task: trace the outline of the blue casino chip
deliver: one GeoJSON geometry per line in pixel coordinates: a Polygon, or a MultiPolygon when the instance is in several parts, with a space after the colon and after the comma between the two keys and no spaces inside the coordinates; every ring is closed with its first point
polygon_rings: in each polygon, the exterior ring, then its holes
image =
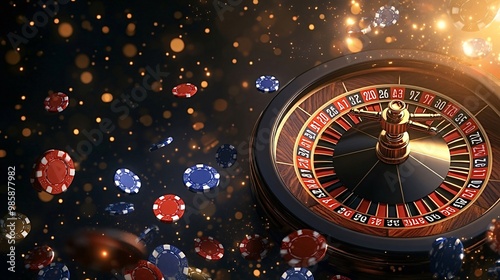
{"type": "Polygon", "coordinates": [[[286,271],[281,275],[280,280],[314,280],[314,277],[311,271],[306,268],[294,267],[296,268],[291,268],[286,271]]]}
{"type": "Polygon", "coordinates": [[[120,168],[115,172],[114,179],[114,184],[124,192],[129,194],[138,193],[141,187],[141,182],[138,176],[136,175],[131,171],[125,168],[120,168]]]}
{"type": "Polygon", "coordinates": [[[183,175],[183,180],[186,187],[195,192],[206,192],[218,186],[220,181],[220,175],[215,168],[207,165],[201,164],[196,164],[196,165],[186,169],[183,175]]]}
{"type": "Polygon", "coordinates": [[[489,275],[491,280],[492,279],[500,280],[500,260],[497,260],[494,267],[491,267],[487,269],[488,277],[489,275]]]}
{"type": "Polygon", "coordinates": [[[279,80],[276,79],[276,77],[270,75],[266,75],[264,76],[260,76],[256,81],[256,88],[260,91],[265,93],[269,93],[276,92],[279,88],[280,85],[279,80]]]}
{"type": "Polygon", "coordinates": [[[462,243],[459,238],[453,237],[440,237],[435,240],[432,245],[432,249],[430,251],[430,269],[434,277],[450,279],[455,277],[460,270],[464,256],[464,247],[462,243]]]}
{"type": "Polygon", "coordinates": [[[70,273],[68,268],[65,264],[58,262],[54,262],[47,266],[41,269],[40,270],[38,274],[37,280],[69,280],[70,278],[70,273]]]}
{"type": "Polygon", "coordinates": [[[375,13],[375,17],[372,23],[374,27],[379,27],[383,28],[392,25],[396,24],[400,17],[399,12],[394,6],[383,6],[379,8],[379,10],[375,13]]]}
{"type": "Polygon", "coordinates": [[[219,147],[215,155],[216,161],[218,165],[224,168],[226,168],[230,167],[236,162],[237,158],[237,152],[236,148],[232,145],[228,144],[224,144],[219,147]]]}
{"type": "Polygon", "coordinates": [[[173,141],[173,137],[169,137],[158,143],[156,143],[150,146],[149,151],[154,151],[164,147],[172,143],[173,141]]]}
{"type": "Polygon", "coordinates": [[[155,264],[162,272],[165,279],[176,280],[186,280],[189,272],[189,268],[187,259],[185,255],[181,250],[174,246],[168,244],[164,244],[156,247],[150,255],[148,259],[151,263],[155,264]]]}
{"type": "Polygon", "coordinates": [[[146,245],[151,244],[159,233],[159,227],[155,225],[151,225],[143,231],[141,232],[136,241],[138,244],[138,242],[142,242],[146,245]]]}
{"type": "Polygon", "coordinates": [[[128,214],[134,211],[135,210],[134,205],[133,203],[121,202],[116,202],[118,203],[113,203],[108,205],[105,209],[105,211],[109,213],[111,215],[121,215],[128,214]]]}

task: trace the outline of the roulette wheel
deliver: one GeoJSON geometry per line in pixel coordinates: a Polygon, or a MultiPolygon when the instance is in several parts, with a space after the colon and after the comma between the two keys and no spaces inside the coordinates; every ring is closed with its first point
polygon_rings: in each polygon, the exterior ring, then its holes
{"type": "Polygon", "coordinates": [[[323,63],[301,74],[285,85],[262,113],[253,131],[250,152],[253,192],[260,207],[274,224],[283,232],[304,228],[311,228],[323,234],[328,240],[328,261],[340,271],[370,274],[372,279],[389,271],[398,274],[414,275],[429,265],[429,251],[434,240],[442,236],[459,237],[467,251],[483,245],[485,233],[489,223],[500,214],[500,131],[496,126],[500,118],[500,84],[493,78],[452,58],[435,53],[413,50],[385,49],[352,54],[323,63]]]}

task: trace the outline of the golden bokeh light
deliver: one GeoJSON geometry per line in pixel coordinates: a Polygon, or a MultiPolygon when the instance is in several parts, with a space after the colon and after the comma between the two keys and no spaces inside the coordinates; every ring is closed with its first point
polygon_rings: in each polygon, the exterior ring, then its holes
{"type": "Polygon", "coordinates": [[[172,50],[173,51],[178,53],[183,51],[185,47],[185,44],[183,40],[179,38],[173,38],[170,43],[170,47],[172,50]]]}
{"type": "Polygon", "coordinates": [[[219,112],[221,112],[225,111],[228,107],[228,102],[226,100],[222,99],[216,99],[214,103],[214,109],[219,112]]]}
{"type": "Polygon", "coordinates": [[[85,54],[78,54],[75,59],[75,63],[78,68],[83,69],[88,67],[90,63],[90,61],[89,57],[85,54]]]}
{"type": "Polygon", "coordinates": [[[86,71],[84,72],[80,75],[80,79],[82,83],[87,84],[91,83],[93,79],[93,76],[90,72],[86,71]]]}
{"type": "Polygon", "coordinates": [[[137,47],[134,45],[130,43],[126,44],[125,44],[122,50],[124,55],[129,58],[134,57],[137,53],[137,47]]]}
{"type": "Polygon", "coordinates": [[[67,23],[61,23],[58,28],[58,32],[61,37],[66,38],[70,37],[73,33],[73,28],[71,24],[67,23]]]}
{"type": "Polygon", "coordinates": [[[50,194],[43,191],[42,192],[38,192],[38,198],[43,202],[50,202],[54,197],[54,196],[50,194]]]}
{"type": "Polygon", "coordinates": [[[193,124],[193,129],[196,131],[198,131],[204,128],[204,123],[200,122],[197,122],[193,124]]]}
{"type": "Polygon", "coordinates": [[[8,50],[5,55],[5,59],[8,64],[13,65],[14,65],[20,62],[21,58],[18,52],[13,50],[8,50]]]}
{"type": "Polygon", "coordinates": [[[144,115],[140,117],[139,120],[141,123],[142,124],[147,127],[152,125],[153,123],[153,118],[149,115],[144,115]]]}
{"type": "Polygon", "coordinates": [[[27,137],[31,136],[32,133],[30,128],[24,128],[22,131],[22,135],[25,137],[27,137]]]}
{"type": "Polygon", "coordinates": [[[347,47],[349,50],[350,51],[354,53],[360,52],[363,48],[364,47],[362,42],[360,39],[356,38],[347,38],[346,41],[347,47]]]}
{"type": "Polygon", "coordinates": [[[172,117],[172,112],[167,110],[163,112],[163,118],[168,119],[172,117]]]}
{"type": "Polygon", "coordinates": [[[105,92],[107,93],[103,93],[101,96],[101,100],[105,103],[108,103],[112,101],[113,99],[113,95],[111,93],[105,92]]]}

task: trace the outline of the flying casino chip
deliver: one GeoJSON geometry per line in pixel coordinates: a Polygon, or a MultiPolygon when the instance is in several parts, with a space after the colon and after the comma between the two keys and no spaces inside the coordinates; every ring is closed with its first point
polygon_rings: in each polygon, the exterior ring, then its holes
{"type": "Polygon", "coordinates": [[[228,144],[224,144],[219,147],[215,155],[216,161],[219,166],[225,168],[231,167],[236,161],[237,159],[237,152],[236,148],[232,145],[228,144]]]}
{"type": "Polygon", "coordinates": [[[164,280],[163,274],[159,268],[154,264],[148,261],[144,260],[140,260],[137,264],[133,269],[124,269],[124,279],[127,280],[164,280]]]}
{"type": "Polygon", "coordinates": [[[257,260],[262,259],[266,257],[270,248],[270,244],[268,239],[261,236],[257,234],[251,234],[253,235],[248,235],[240,242],[239,249],[242,257],[247,260],[257,260]]]}
{"type": "Polygon", "coordinates": [[[65,192],[71,184],[75,175],[75,170],[73,161],[70,156],[66,152],[59,150],[52,149],[45,152],[44,154],[35,166],[35,178],[40,187],[46,192],[53,195],[65,192]]]}
{"type": "Polygon", "coordinates": [[[460,270],[464,256],[464,247],[462,243],[459,238],[451,237],[440,237],[435,240],[432,245],[432,249],[430,251],[430,270],[434,278],[442,278],[451,279],[455,277],[460,270]]]}
{"type": "Polygon", "coordinates": [[[115,185],[119,188],[124,192],[130,194],[138,193],[141,187],[141,183],[140,178],[131,171],[125,168],[121,168],[115,171],[114,180],[115,185]]]}
{"type": "Polygon", "coordinates": [[[189,267],[188,275],[188,279],[193,280],[212,280],[211,276],[200,269],[199,268],[189,267]]]}
{"type": "Polygon", "coordinates": [[[151,263],[155,264],[161,271],[166,279],[173,279],[178,280],[187,279],[189,268],[187,259],[185,254],[181,250],[174,246],[168,244],[164,244],[156,247],[150,255],[148,259],[151,263]]]}
{"type": "Polygon", "coordinates": [[[169,195],[164,195],[157,198],[153,205],[153,212],[157,219],[163,222],[170,223],[178,221],[183,215],[185,211],[185,204],[183,200],[179,196],[168,194],[169,195]]]}
{"type": "Polygon", "coordinates": [[[31,251],[26,254],[24,259],[25,263],[25,268],[32,270],[38,270],[51,264],[54,258],[55,254],[52,248],[46,245],[37,246],[31,251]]]}
{"type": "Polygon", "coordinates": [[[264,75],[259,77],[256,81],[256,86],[257,90],[258,90],[265,93],[272,93],[278,91],[280,85],[279,81],[276,77],[269,75],[264,75]]]}
{"type": "Polygon", "coordinates": [[[488,276],[493,277],[490,279],[500,279],[500,259],[495,262],[495,266],[487,269],[488,276]]]}
{"type": "Polygon", "coordinates": [[[219,260],[223,257],[224,253],[224,249],[223,245],[212,237],[208,236],[209,237],[202,236],[202,237],[194,239],[194,244],[196,253],[202,257],[207,260],[219,260]]]}
{"type": "Polygon", "coordinates": [[[218,186],[220,181],[220,175],[215,168],[208,165],[200,164],[196,164],[196,165],[186,169],[183,175],[183,179],[185,186],[189,188],[192,192],[206,192],[218,186]]]}
{"type": "Polygon", "coordinates": [[[460,30],[470,32],[474,32],[479,31],[489,26],[494,20],[499,9],[499,7],[496,0],[451,0],[448,5],[448,12],[452,20],[455,27],[460,30]]]}
{"type": "Polygon", "coordinates": [[[31,229],[31,222],[27,216],[17,211],[13,217],[9,214],[5,215],[3,219],[2,234],[4,236],[8,239],[20,240],[25,238],[30,233],[31,229]],[[13,224],[13,228],[9,226],[13,224]]]}
{"type": "Polygon", "coordinates": [[[41,269],[38,274],[37,280],[69,280],[70,278],[70,273],[68,267],[64,264],[59,262],[55,262],[41,269]]]}
{"type": "Polygon", "coordinates": [[[172,143],[173,141],[173,137],[169,137],[158,143],[156,143],[150,146],[149,151],[151,152],[157,150],[166,146],[172,143]]]}
{"type": "Polygon", "coordinates": [[[197,88],[196,86],[190,83],[185,83],[175,86],[172,90],[172,94],[177,97],[180,98],[188,98],[192,97],[196,94],[198,89],[197,88]]]}
{"type": "Polygon", "coordinates": [[[56,92],[58,93],[54,93],[44,99],[45,110],[49,112],[61,112],[68,107],[69,103],[69,97],[65,94],[61,92],[56,92]]]}
{"type": "Polygon", "coordinates": [[[280,280],[314,280],[314,277],[311,271],[306,268],[301,268],[297,267],[295,268],[291,268],[286,271],[281,275],[280,280]]]}
{"type": "Polygon", "coordinates": [[[462,48],[465,55],[470,58],[481,58],[487,56],[492,50],[492,44],[488,41],[481,38],[474,38],[467,40],[462,44],[462,48]]]}
{"type": "Polygon", "coordinates": [[[137,243],[141,242],[146,245],[151,244],[159,233],[159,227],[155,225],[152,225],[148,227],[143,231],[140,234],[137,238],[136,243],[137,243]]]}
{"type": "Polygon", "coordinates": [[[490,248],[495,252],[500,254],[500,220],[498,219],[493,219],[489,225],[487,230],[486,233],[486,241],[490,248]]]}
{"type": "Polygon", "coordinates": [[[325,238],[317,232],[310,229],[302,229],[294,232],[282,239],[280,253],[283,259],[292,267],[306,267],[314,265],[320,261],[325,257],[327,249],[327,243],[325,238]]]}
{"type": "Polygon", "coordinates": [[[108,205],[105,209],[105,211],[109,213],[111,215],[123,215],[128,214],[134,211],[135,210],[134,205],[133,203],[121,202],[116,202],[118,203],[113,203],[108,205]]]}
{"type": "Polygon", "coordinates": [[[393,6],[381,6],[375,14],[375,16],[372,24],[373,24],[374,27],[380,27],[382,28],[396,24],[399,18],[399,10],[398,10],[393,6]]]}

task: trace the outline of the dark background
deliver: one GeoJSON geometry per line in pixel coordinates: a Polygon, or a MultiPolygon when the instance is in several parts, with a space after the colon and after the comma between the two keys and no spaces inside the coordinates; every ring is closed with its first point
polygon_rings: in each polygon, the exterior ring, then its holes
{"type": "MultiPolygon", "coordinates": [[[[401,11],[397,25],[377,29],[347,45],[346,32],[348,18],[359,23],[364,16],[370,21],[377,9],[388,1],[361,1],[359,14],[352,1],[227,1],[227,10],[217,12],[213,1],[82,1],[61,2],[56,15],[48,16],[48,22],[36,27],[34,34],[14,48],[9,38],[23,35],[23,27],[45,10],[36,2],[2,2],[0,9],[0,57],[2,64],[0,151],[3,172],[1,186],[2,197],[6,197],[7,166],[16,168],[16,211],[26,214],[31,221],[32,229],[28,236],[16,244],[17,262],[15,279],[32,279],[36,274],[23,268],[22,256],[36,245],[46,244],[55,249],[57,260],[65,263],[71,271],[71,279],[112,279],[113,275],[91,270],[70,259],[63,249],[64,242],[78,228],[115,228],[138,234],[152,223],[160,226],[161,235],[148,248],[149,252],[157,245],[168,243],[178,247],[186,253],[190,266],[207,269],[214,279],[277,279],[289,267],[281,260],[277,246],[262,262],[248,262],[239,255],[238,244],[246,234],[257,233],[266,235],[266,220],[256,210],[249,185],[248,144],[250,133],[260,114],[275,94],[261,94],[255,88],[255,79],[261,75],[274,75],[284,85],[294,77],[320,63],[355,51],[394,48],[418,49],[443,53],[475,66],[499,70],[498,44],[500,25],[497,21],[485,30],[473,33],[456,30],[447,14],[447,1],[391,1],[401,11]],[[40,195],[29,184],[29,175],[36,158],[48,149],[60,149],[72,153],[77,172],[69,191],[56,196],[40,195]],[[186,168],[198,162],[215,166],[222,176],[220,187],[211,193],[196,195],[183,186],[182,175],[186,168]],[[178,194],[186,202],[187,212],[178,223],[162,225],[152,214],[151,205],[157,197],[168,193],[178,194]],[[193,239],[201,234],[215,237],[226,247],[224,259],[216,262],[205,261],[194,252],[193,239]],[[137,195],[124,195],[113,184],[114,171],[122,167],[130,169],[141,177],[142,187],[137,195]],[[494,51],[484,59],[468,60],[461,51],[461,41],[477,37],[492,40],[494,51]],[[160,70],[164,75],[141,100],[126,101],[123,95],[131,95],[133,88],[142,86],[147,67],[160,70]],[[239,161],[229,169],[217,167],[214,156],[218,146],[225,143],[236,145],[239,161]],[[49,113],[44,110],[43,101],[50,91],[68,93],[70,106],[62,113],[49,113]],[[110,216],[103,211],[107,204],[120,201],[135,203],[135,212],[124,216],[110,216]],[[198,86],[199,92],[191,99],[178,99],[171,94],[172,87],[187,81],[198,86]],[[174,138],[173,144],[154,152],[147,151],[150,145],[169,136],[174,138]],[[181,52],[172,51],[170,44],[173,38],[181,38],[185,45],[181,52]],[[59,34],[59,27],[64,23],[71,24],[73,31],[66,39],[59,34]],[[129,43],[138,51],[129,58],[123,50],[129,43]],[[76,62],[81,55],[88,57],[89,65],[78,66],[76,62]],[[97,118],[111,123],[106,131],[101,131],[97,118]],[[111,93],[114,102],[102,102],[102,93],[111,93]],[[91,72],[92,80],[84,84],[80,75],[91,72]],[[136,27],[134,33],[126,32],[131,23],[136,27]],[[86,147],[86,157],[77,149],[86,147]]],[[[459,279],[486,279],[486,268],[493,266],[494,255],[485,251],[468,253],[459,279]]],[[[318,280],[337,273],[322,263],[310,268],[318,280]]],[[[6,199],[2,199],[1,216],[7,213],[6,199]]],[[[6,252],[5,243],[2,247],[2,258],[6,252]]]]}

